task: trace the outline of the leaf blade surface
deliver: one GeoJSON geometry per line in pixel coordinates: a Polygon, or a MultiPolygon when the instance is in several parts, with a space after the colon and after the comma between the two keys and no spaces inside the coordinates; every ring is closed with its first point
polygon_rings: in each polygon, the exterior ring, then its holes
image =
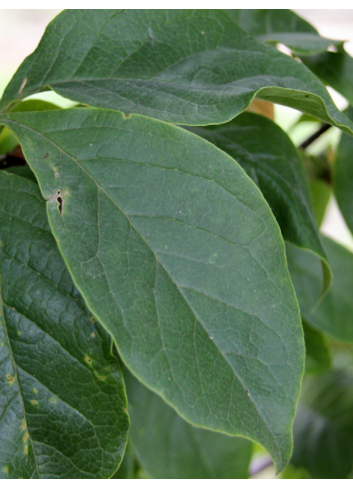
{"type": "Polygon", "coordinates": [[[296,301],[286,266],[282,239],[277,224],[260,192],[235,161],[207,142],[184,130],[140,116],[127,119],[121,114],[109,111],[75,109],[56,114],[12,114],[6,121],[21,141],[27,160],[35,173],[47,202],[51,227],[70,270],[89,307],[113,336],[125,362],[137,377],[162,396],[186,418],[197,425],[232,434],[240,434],[263,443],[281,468],[289,458],[291,442],[290,428],[303,370],[303,335],[296,301]]]}
{"type": "Polygon", "coordinates": [[[128,427],[124,386],[118,363],[111,353],[110,339],[100,325],[94,323],[68,273],[49,228],[44,202],[36,184],[17,176],[0,171],[0,264],[2,293],[0,299],[3,314],[0,319],[1,347],[1,394],[0,437],[1,441],[0,464],[2,477],[15,478],[107,478],[116,470],[124,453],[128,427]]]}

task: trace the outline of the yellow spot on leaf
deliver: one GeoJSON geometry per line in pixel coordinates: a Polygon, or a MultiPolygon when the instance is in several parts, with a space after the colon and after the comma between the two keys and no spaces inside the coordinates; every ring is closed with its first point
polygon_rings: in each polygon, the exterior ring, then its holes
{"type": "Polygon", "coordinates": [[[90,365],[92,365],[92,360],[87,354],[85,357],[85,361],[90,365]]]}
{"type": "Polygon", "coordinates": [[[25,430],[27,428],[27,424],[25,418],[22,423],[22,430],[25,430]]]}
{"type": "Polygon", "coordinates": [[[34,386],[33,389],[33,393],[36,393],[34,394],[38,393],[38,391],[34,386]]]}
{"type": "Polygon", "coordinates": [[[3,472],[8,473],[9,472],[9,468],[8,467],[4,467],[3,470],[3,472]]]}
{"type": "Polygon", "coordinates": [[[15,381],[15,377],[13,376],[9,373],[8,372],[7,376],[6,376],[8,381],[11,386],[13,385],[15,381]]]}
{"type": "Polygon", "coordinates": [[[29,436],[29,434],[27,430],[23,437],[23,441],[25,444],[29,436]]]}
{"type": "Polygon", "coordinates": [[[96,336],[94,332],[92,332],[91,337],[94,338],[96,336]]]}
{"type": "Polygon", "coordinates": [[[31,400],[31,404],[34,405],[38,404],[38,401],[36,400],[31,400]]]}
{"type": "Polygon", "coordinates": [[[51,404],[52,403],[56,403],[57,401],[57,399],[53,397],[50,399],[51,404]]]}
{"type": "Polygon", "coordinates": [[[24,450],[24,452],[27,456],[28,454],[28,445],[25,445],[24,450]]]}

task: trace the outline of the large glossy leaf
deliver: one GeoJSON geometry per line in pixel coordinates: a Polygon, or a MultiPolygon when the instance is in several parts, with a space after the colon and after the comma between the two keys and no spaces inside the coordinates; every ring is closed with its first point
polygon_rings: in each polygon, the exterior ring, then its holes
{"type": "Polygon", "coordinates": [[[0,262],[1,284],[0,307],[0,475],[7,478],[105,478],[114,473],[123,456],[127,437],[128,423],[124,385],[118,363],[111,353],[111,341],[102,327],[95,323],[74,286],[49,229],[45,205],[37,185],[25,179],[1,171],[0,176],[0,262]]]}
{"type": "Polygon", "coordinates": [[[174,123],[193,125],[202,125],[222,123],[230,120],[247,108],[255,96],[301,110],[353,133],[353,123],[338,111],[324,86],[307,68],[295,60],[252,38],[236,24],[225,10],[96,10],[65,10],[49,25],[37,50],[24,61],[5,91],[0,107],[4,111],[14,102],[47,87],[70,99],[89,105],[131,113],[137,113],[174,123]]]}
{"type": "Polygon", "coordinates": [[[206,141],[180,128],[141,116],[126,118],[121,113],[101,110],[76,109],[59,112],[12,114],[5,121],[19,137],[28,161],[35,173],[47,202],[50,224],[71,272],[88,305],[114,337],[124,361],[137,376],[152,389],[158,392],[186,418],[197,425],[257,440],[269,451],[280,469],[286,463],[291,451],[291,423],[299,390],[304,358],[302,330],[296,300],[287,269],[283,243],[278,225],[260,191],[233,159],[206,141]]]}
{"type": "Polygon", "coordinates": [[[169,406],[162,399],[139,382],[131,373],[124,369],[124,377],[127,389],[129,412],[131,419],[130,439],[137,457],[142,466],[151,477],[159,479],[236,479],[248,477],[248,469],[252,452],[252,443],[242,438],[234,437],[195,427],[184,420],[169,406]]]}
{"type": "Polygon", "coordinates": [[[295,13],[287,9],[238,9],[228,11],[230,16],[247,32],[261,41],[274,44],[279,42],[285,44],[294,52],[298,54],[313,54],[327,51],[328,46],[338,46],[342,45],[343,41],[332,40],[321,37],[315,28],[295,13]]]}
{"type": "Polygon", "coordinates": [[[324,279],[323,291],[328,289],[331,278],[331,274],[323,248],[313,213],[310,198],[310,190],[298,152],[285,132],[276,124],[267,118],[252,113],[245,113],[225,125],[191,128],[190,130],[206,139],[233,157],[243,168],[259,187],[270,206],[280,226],[283,238],[302,248],[306,248],[320,257],[323,263],[324,279]]]}
{"type": "MultiPolygon", "coordinates": [[[[343,216],[351,232],[353,233],[353,201],[352,197],[353,181],[353,137],[347,136],[342,134],[342,136],[336,152],[336,158],[334,168],[334,190],[337,201],[343,216]]],[[[353,119],[353,108],[351,106],[347,114],[353,119]]]]}
{"type": "Polygon", "coordinates": [[[301,58],[305,65],[326,84],[330,86],[340,93],[353,105],[353,58],[342,49],[338,52],[328,52],[313,56],[305,56],[301,58]]]}
{"type": "Polygon", "coordinates": [[[323,243],[332,268],[333,276],[331,288],[316,307],[315,306],[320,289],[320,283],[321,273],[319,260],[315,260],[310,254],[288,243],[287,248],[287,256],[290,273],[297,295],[302,315],[309,325],[328,333],[332,336],[344,341],[353,341],[353,326],[352,322],[353,312],[352,294],[353,288],[353,254],[345,248],[327,237],[323,237],[323,243]]]}
{"type": "Polygon", "coordinates": [[[312,477],[326,479],[346,478],[351,472],[353,467],[353,379],[351,374],[343,370],[334,370],[319,376],[308,377],[304,382],[301,396],[294,425],[294,451],[291,463],[295,465],[306,469],[312,477]]]}

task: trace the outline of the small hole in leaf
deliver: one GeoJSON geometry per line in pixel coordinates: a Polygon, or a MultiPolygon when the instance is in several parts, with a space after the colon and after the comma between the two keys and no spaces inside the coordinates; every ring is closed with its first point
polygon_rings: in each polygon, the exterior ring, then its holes
{"type": "Polygon", "coordinates": [[[61,190],[57,190],[56,195],[56,200],[58,204],[58,209],[61,215],[63,214],[63,209],[64,201],[61,192],[61,190]]]}

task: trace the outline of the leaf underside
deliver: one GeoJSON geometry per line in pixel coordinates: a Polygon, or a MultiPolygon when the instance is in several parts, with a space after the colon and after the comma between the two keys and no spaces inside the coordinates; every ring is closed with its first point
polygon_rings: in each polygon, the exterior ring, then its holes
{"type": "Polygon", "coordinates": [[[101,110],[76,109],[56,113],[11,114],[5,121],[21,141],[27,160],[35,173],[47,202],[50,224],[71,273],[89,307],[113,336],[123,359],[136,376],[175,407],[182,416],[199,426],[255,439],[269,451],[280,470],[288,460],[291,450],[291,426],[302,375],[304,355],[302,330],[298,308],[286,265],[283,243],[278,226],[260,191],[234,160],[204,140],[182,129],[140,116],[127,119],[120,113],[101,110]]]}

